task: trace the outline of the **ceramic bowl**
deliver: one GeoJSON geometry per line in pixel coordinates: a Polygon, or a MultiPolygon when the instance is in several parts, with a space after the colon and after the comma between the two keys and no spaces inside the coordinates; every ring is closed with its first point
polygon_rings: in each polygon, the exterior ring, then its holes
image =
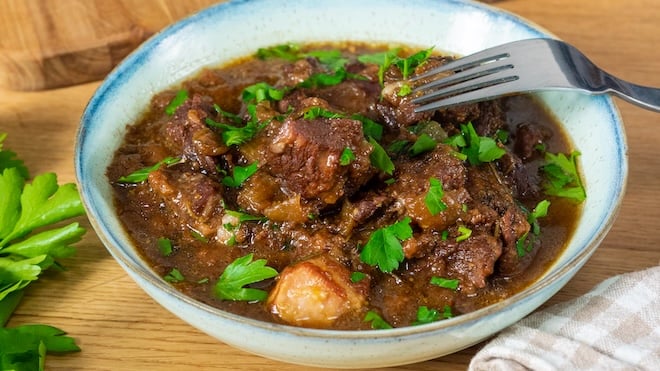
{"type": "Polygon", "coordinates": [[[550,92],[539,94],[541,100],[560,121],[582,154],[580,162],[588,194],[578,226],[565,251],[538,282],[511,298],[474,312],[426,325],[388,330],[352,331],[335,331],[298,328],[262,322],[221,311],[198,302],[180,293],[154,273],[140,256],[121,225],[112,202],[112,192],[105,171],[129,124],[135,121],[146,108],[152,95],[190,77],[205,66],[214,66],[251,54],[258,48],[289,42],[300,42],[348,40],[403,43],[423,47],[431,46],[460,56],[502,43],[519,39],[554,36],[514,15],[477,3],[453,0],[252,0],[219,4],[172,25],[150,39],[122,62],[105,80],[92,97],[82,116],[75,151],[75,169],[82,197],[93,227],[111,254],[140,287],[164,307],[193,326],[230,345],[262,356],[293,363],[326,367],[382,367],[417,362],[448,354],[482,341],[532,312],[564,286],[590,257],[611,226],[623,195],[627,174],[627,148],[621,119],[611,99],[563,92],[550,92]]]}

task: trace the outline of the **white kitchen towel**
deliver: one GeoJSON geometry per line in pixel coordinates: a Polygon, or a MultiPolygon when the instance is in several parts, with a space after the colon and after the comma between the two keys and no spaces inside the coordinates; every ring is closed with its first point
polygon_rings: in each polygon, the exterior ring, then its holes
{"type": "Polygon", "coordinates": [[[500,333],[480,350],[472,360],[469,367],[469,371],[512,371],[523,370],[546,371],[563,370],[660,370],[660,265],[642,271],[623,274],[605,280],[583,296],[548,307],[529,316],[500,333]]]}

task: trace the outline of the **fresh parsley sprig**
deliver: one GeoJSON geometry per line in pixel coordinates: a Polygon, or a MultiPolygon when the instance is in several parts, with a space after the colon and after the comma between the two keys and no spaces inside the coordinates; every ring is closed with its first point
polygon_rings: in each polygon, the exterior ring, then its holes
{"type": "Polygon", "coordinates": [[[491,162],[498,159],[504,155],[506,151],[498,145],[496,140],[492,138],[484,136],[479,136],[476,132],[471,122],[467,122],[469,123],[460,125],[461,133],[447,139],[445,142],[458,148],[461,154],[465,156],[471,165],[476,166],[484,163],[491,162]]]}
{"type": "Polygon", "coordinates": [[[541,168],[547,180],[544,185],[544,192],[549,195],[573,199],[578,202],[583,202],[586,198],[586,193],[577,169],[577,158],[581,153],[577,151],[573,151],[567,157],[564,153],[553,154],[549,152],[545,152],[545,165],[541,168]]]}
{"type": "MultiPolygon", "coordinates": [[[[56,174],[46,173],[36,176],[28,183],[29,173],[22,161],[16,158],[16,153],[3,149],[3,142],[8,134],[0,133],[0,326],[4,326],[22,298],[23,289],[38,279],[41,273],[56,263],[56,259],[67,257],[75,253],[75,248],[71,245],[80,240],[86,231],[75,222],[62,227],[52,228],[54,224],[85,214],[75,184],[71,183],[58,185],[56,174]]],[[[46,352],[71,352],[80,350],[72,338],[64,336],[64,332],[54,327],[43,325],[25,325],[12,328],[0,327],[0,369],[17,369],[43,370],[46,352]]]]}
{"type": "Polygon", "coordinates": [[[405,217],[404,219],[393,224],[376,230],[371,234],[369,240],[362,249],[360,256],[361,260],[369,265],[376,266],[383,272],[390,273],[395,270],[404,259],[404,254],[401,242],[412,237],[413,232],[410,225],[411,217],[405,217]]]}
{"type": "Polygon", "coordinates": [[[264,290],[246,287],[245,286],[268,279],[275,277],[279,274],[275,269],[266,265],[267,263],[265,259],[253,260],[253,254],[249,254],[235,260],[226,267],[215,285],[214,290],[217,297],[224,300],[245,301],[264,301],[267,297],[268,293],[264,290]]]}

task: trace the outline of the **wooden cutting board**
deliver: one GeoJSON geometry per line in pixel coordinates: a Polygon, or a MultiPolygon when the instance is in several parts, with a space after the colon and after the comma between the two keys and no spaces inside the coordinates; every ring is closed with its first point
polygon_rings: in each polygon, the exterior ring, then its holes
{"type": "Polygon", "coordinates": [[[219,1],[215,0],[0,0],[0,89],[21,90],[39,90],[65,86],[102,79],[111,69],[144,40],[172,22],[219,1]]]}

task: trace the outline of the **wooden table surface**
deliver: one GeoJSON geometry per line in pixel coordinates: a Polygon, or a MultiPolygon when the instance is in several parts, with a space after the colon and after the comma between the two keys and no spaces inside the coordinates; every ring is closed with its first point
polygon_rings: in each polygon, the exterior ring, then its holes
{"type": "MultiPolygon", "coordinates": [[[[63,356],[48,356],[46,368],[72,370],[214,370],[231,369],[294,370],[307,368],[282,364],[234,349],[193,328],[165,310],[139,289],[107,252],[90,227],[84,240],[78,244],[78,255],[63,262],[69,269],[63,272],[50,272],[29,288],[23,301],[8,324],[14,326],[26,323],[45,323],[61,328],[75,338],[83,351],[63,356]]],[[[493,3],[534,22],[581,49],[603,68],[620,77],[647,85],[660,86],[660,4],[658,0],[582,0],[547,0],[543,1],[506,0],[493,3]]],[[[597,251],[575,278],[547,304],[552,304],[579,296],[604,279],[614,275],[660,264],[660,115],[617,100],[625,125],[629,147],[629,175],[627,191],[619,216],[611,231],[597,251]]],[[[60,182],[75,182],[72,155],[74,138],[80,115],[98,83],[90,83],[73,87],[37,92],[0,91],[0,132],[8,132],[5,147],[17,152],[34,174],[50,171],[57,172],[60,182]]],[[[480,344],[457,353],[422,363],[395,368],[402,370],[464,370],[480,344]]],[[[79,218],[85,226],[89,225],[84,218],[79,218]]]]}

